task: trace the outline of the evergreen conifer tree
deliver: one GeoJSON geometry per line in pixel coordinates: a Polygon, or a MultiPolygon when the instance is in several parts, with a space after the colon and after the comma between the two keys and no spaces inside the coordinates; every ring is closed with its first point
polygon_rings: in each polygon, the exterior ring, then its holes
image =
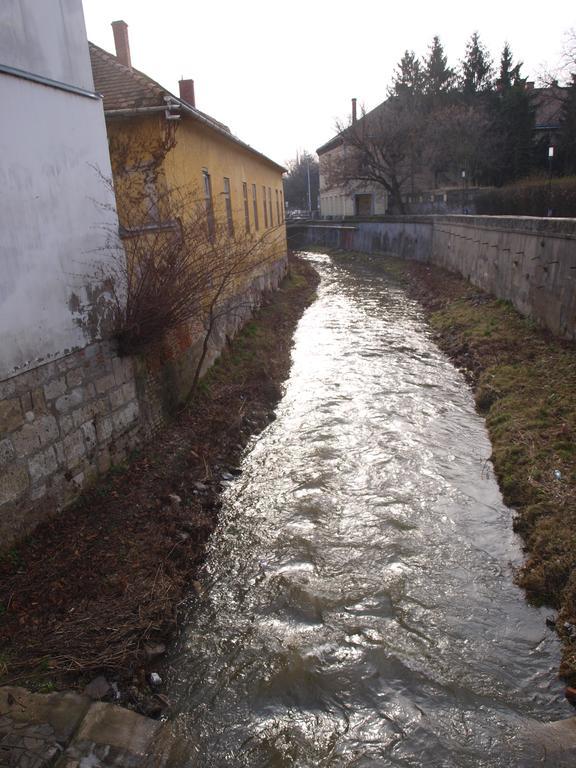
{"type": "Polygon", "coordinates": [[[481,41],[478,32],[474,32],[470,40],[467,45],[465,57],[462,63],[461,84],[462,93],[467,96],[472,96],[478,93],[484,93],[492,90],[493,70],[493,64],[489,53],[481,41]]]}
{"type": "Polygon", "coordinates": [[[424,78],[423,83],[424,93],[433,97],[437,97],[448,93],[452,89],[454,81],[454,71],[448,67],[447,59],[441,42],[438,36],[434,36],[428,55],[424,62],[424,78]]]}
{"type": "Polygon", "coordinates": [[[389,96],[406,97],[413,97],[422,95],[424,84],[424,76],[421,64],[413,51],[406,50],[394,73],[392,86],[389,90],[389,96]]]}
{"type": "Polygon", "coordinates": [[[496,85],[498,90],[503,91],[513,86],[521,83],[524,88],[525,82],[520,76],[521,62],[513,66],[513,57],[511,49],[507,41],[501,54],[499,74],[496,80],[496,85]]]}
{"type": "Polygon", "coordinates": [[[521,63],[514,64],[512,52],[507,42],[501,54],[499,74],[496,83],[497,88],[490,101],[490,111],[492,115],[492,131],[494,135],[494,163],[493,182],[499,185],[510,182],[527,175],[530,171],[532,161],[535,112],[530,93],[526,88],[526,79],[521,76],[521,63]]]}

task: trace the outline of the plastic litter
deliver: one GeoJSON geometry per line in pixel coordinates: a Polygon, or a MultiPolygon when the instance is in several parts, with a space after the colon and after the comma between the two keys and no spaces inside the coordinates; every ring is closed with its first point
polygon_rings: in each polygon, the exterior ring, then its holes
{"type": "Polygon", "coordinates": [[[150,684],[154,687],[160,686],[162,683],[162,679],[159,674],[155,672],[151,672],[149,676],[149,680],[150,684]]]}

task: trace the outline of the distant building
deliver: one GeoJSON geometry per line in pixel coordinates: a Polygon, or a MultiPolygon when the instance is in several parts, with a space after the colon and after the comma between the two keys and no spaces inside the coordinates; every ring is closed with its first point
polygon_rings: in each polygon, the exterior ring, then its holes
{"type": "MultiPolygon", "coordinates": [[[[382,185],[371,182],[350,180],[343,184],[341,170],[346,161],[347,152],[351,151],[346,142],[346,130],[316,149],[319,158],[320,180],[320,213],[322,217],[336,218],[348,216],[382,215],[389,212],[390,197],[382,185]]],[[[402,197],[407,209],[414,213],[456,213],[473,210],[475,194],[482,188],[468,186],[470,182],[464,171],[435,171],[424,165],[411,170],[402,186],[402,197]]],[[[543,88],[535,88],[533,82],[528,82],[525,87],[530,91],[535,111],[534,138],[536,162],[540,162],[537,157],[547,155],[547,145],[553,145],[560,126],[564,89],[556,84],[543,88]]],[[[358,119],[358,125],[365,120],[383,120],[389,101],[385,101],[358,119]]],[[[352,99],[352,121],[356,122],[356,100],[352,99]]]]}
{"type": "Polygon", "coordinates": [[[555,82],[552,86],[538,88],[534,87],[534,83],[530,81],[526,83],[526,87],[533,96],[532,102],[535,108],[535,130],[537,139],[543,135],[548,137],[553,140],[559,129],[562,113],[564,92],[567,90],[555,82]]]}
{"type": "MultiPolygon", "coordinates": [[[[380,185],[361,181],[342,183],[339,179],[338,167],[346,160],[347,148],[344,135],[340,133],[316,150],[319,160],[320,192],[319,196],[320,212],[321,217],[329,217],[333,218],[348,216],[382,215],[386,213],[388,208],[388,195],[385,189],[380,185]]],[[[357,110],[356,99],[352,99],[352,122],[357,123],[357,110]]]]}
{"type": "Polygon", "coordinates": [[[388,195],[386,191],[381,185],[360,181],[343,184],[335,183],[333,179],[335,166],[342,162],[347,150],[343,136],[337,136],[316,150],[319,157],[320,187],[320,216],[325,217],[333,217],[382,215],[386,213],[388,208],[388,195]]]}

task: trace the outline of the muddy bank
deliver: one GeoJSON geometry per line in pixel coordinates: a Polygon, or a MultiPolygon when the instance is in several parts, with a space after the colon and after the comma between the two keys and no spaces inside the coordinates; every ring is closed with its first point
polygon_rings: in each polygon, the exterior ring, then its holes
{"type": "Polygon", "coordinates": [[[281,396],[281,384],[289,372],[292,335],[301,314],[313,298],[318,279],[313,269],[299,258],[292,258],[288,277],[236,339],[201,383],[200,390],[190,408],[127,465],[114,468],[105,482],[92,488],[70,509],[36,529],[34,534],[4,555],[0,561],[0,684],[19,684],[45,692],[66,687],[81,688],[101,673],[117,685],[107,695],[147,714],[159,714],[165,703],[148,684],[149,675],[179,626],[180,606],[190,591],[203,589],[197,578],[209,537],[217,522],[220,488],[236,473],[241,452],[251,436],[262,429],[273,416],[272,410],[281,396]]]}
{"type": "Polygon", "coordinates": [[[492,445],[492,459],[505,502],[516,511],[515,529],[522,535],[527,561],[517,575],[517,581],[525,590],[529,600],[556,609],[549,622],[563,641],[563,658],[559,674],[573,687],[576,683],[576,345],[556,338],[516,312],[510,304],[483,293],[458,276],[428,265],[391,258],[386,260],[386,268],[402,279],[410,292],[424,307],[438,344],[463,372],[474,391],[477,408],[485,417],[492,445]]]}

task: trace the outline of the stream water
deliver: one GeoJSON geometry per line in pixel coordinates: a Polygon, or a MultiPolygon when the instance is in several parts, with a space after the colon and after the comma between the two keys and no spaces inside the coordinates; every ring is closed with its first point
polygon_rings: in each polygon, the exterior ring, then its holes
{"type": "Polygon", "coordinates": [[[554,634],[545,628],[545,612],[529,606],[513,582],[513,570],[522,560],[519,541],[512,531],[512,512],[503,505],[489,460],[491,444],[462,377],[434,344],[417,305],[370,259],[333,263],[327,256],[310,254],[322,276],[318,299],[304,314],[296,333],[292,372],[274,421],[247,449],[240,477],[228,485],[220,527],[214,535],[206,573],[206,594],[191,607],[187,628],[171,663],[170,691],[176,725],[197,747],[188,765],[217,767],[400,766],[560,766],[530,735],[530,723],[568,717],[571,713],[555,676],[560,654],[554,634]]]}

